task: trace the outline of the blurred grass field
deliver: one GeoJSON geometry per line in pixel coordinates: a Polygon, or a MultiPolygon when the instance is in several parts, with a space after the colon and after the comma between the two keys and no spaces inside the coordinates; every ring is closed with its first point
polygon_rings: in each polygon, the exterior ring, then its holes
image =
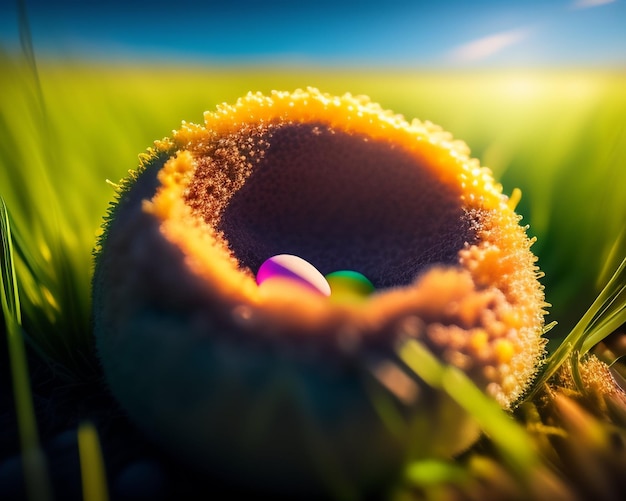
{"type": "Polygon", "coordinates": [[[318,69],[217,68],[64,62],[38,62],[37,67],[6,55],[0,56],[0,192],[10,212],[16,255],[16,268],[25,334],[33,347],[70,381],[97,373],[90,328],[90,287],[93,247],[116,182],[139,164],[137,156],[184,121],[201,123],[202,113],[223,102],[232,102],[249,91],[291,90],[312,85],[332,94],[362,94],[409,119],[431,120],[467,143],[483,165],[490,167],[508,195],[517,187],[524,193],[517,210],[538,242],[532,247],[539,258],[548,302],[553,305],[547,320],[559,323],[550,333],[553,350],[588,308],[625,254],[626,212],[626,72],[538,71],[445,72],[318,69]]]}

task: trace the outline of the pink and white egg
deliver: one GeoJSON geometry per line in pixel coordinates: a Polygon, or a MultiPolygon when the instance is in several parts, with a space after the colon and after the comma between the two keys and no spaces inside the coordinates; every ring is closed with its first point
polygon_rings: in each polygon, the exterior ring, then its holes
{"type": "Polygon", "coordinates": [[[262,264],[257,273],[256,280],[259,286],[277,279],[289,281],[325,296],[336,302],[342,302],[358,300],[368,297],[375,289],[371,282],[361,273],[350,270],[341,270],[333,272],[325,276],[314,266],[303,258],[289,254],[281,254],[270,257],[262,264]]]}

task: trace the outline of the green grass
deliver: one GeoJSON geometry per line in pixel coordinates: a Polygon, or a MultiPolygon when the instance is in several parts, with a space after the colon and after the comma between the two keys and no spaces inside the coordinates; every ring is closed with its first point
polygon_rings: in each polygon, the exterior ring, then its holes
{"type": "Polygon", "coordinates": [[[107,501],[109,497],[105,470],[99,441],[97,431],[93,424],[89,422],[84,422],[79,425],[78,432],[78,440],[80,461],[82,476],[82,481],[83,499],[91,501],[107,501]]]}
{"type": "MultiPolygon", "coordinates": [[[[626,73],[564,71],[508,72],[456,72],[239,69],[88,64],[77,62],[40,62],[37,66],[0,54],[0,194],[6,202],[12,221],[3,211],[3,314],[10,343],[19,342],[11,352],[19,423],[23,434],[23,450],[37,450],[37,431],[29,401],[26,364],[19,348],[22,338],[68,383],[98,375],[91,334],[89,292],[92,269],[91,252],[114,190],[107,180],[115,183],[138,165],[137,156],[183,121],[202,122],[202,112],[222,102],[232,102],[249,91],[291,90],[312,85],[332,94],[366,94],[385,107],[407,117],[436,122],[472,147],[473,154],[494,171],[507,193],[519,187],[524,195],[518,209],[538,240],[533,248],[545,273],[546,299],[553,304],[548,320],[559,323],[550,333],[552,358],[546,376],[580,348],[584,352],[625,321],[624,268],[601,296],[600,292],[626,255],[626,92],[626,73]],[[583,318],[588,307],[600,294],[600,302],[583,318]],[[9,259],[11,228],[15,262],[9,259]],[[571,337],[558,349],[560,341],[572,332],[571,337]]],[[[477,419],[513,470],[528,469],[538,458],[524,443],[524,430],[501,411],[471,392],[476,388],[460,374],[436,365],[420,363],[423,379],[447,392],[477,419]]],[[[90,424],[79,428],[85,490],[107,499],[97,437],[90,424]]],[[[466,478],[457,466],[425,461],[408,467],[408,475],[418,479],[435,470],[443,478],[466,478]]],[[[419,349],[411,355],[426,363],[430,354],[419,349]]]]}
{"type": "Polygon", "coordinates": [[[40,447],[31,391],[27,360],[22,330],[22,322],[18,286],[15,270],[10,217],[4,201],[0,196],[0,231],[2,255],[0,262],[0,304],[6,330],[15,408],[16,417],[19,423],[19,438],[25,482],[29,499],[36,501],[50,500],[50,486],[46,462],[40,447]]]}

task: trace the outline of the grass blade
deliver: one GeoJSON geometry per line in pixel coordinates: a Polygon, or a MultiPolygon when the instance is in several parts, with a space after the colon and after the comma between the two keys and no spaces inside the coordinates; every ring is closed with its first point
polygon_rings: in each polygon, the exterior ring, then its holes
{"type": "Polygon", "coordinates": [[[31,501],[43,501],[51,498],[51,491],[47,468],[43,454],[39,446],[39,441],[28,372],[28,366],[22,332],[22,326],[20,306],[12,244],[10,218],[4,199],[0,196],[0,230],[2,253],[0,257],[0,290],[3,316],[5,320],[14,396],[25,481],[28,497],[31,501]]]}
{"type": "Polygon", "coordinates": [[[521,476],[526,478],[538,461],[537,457],[523,428],[501,409],[497,403],[482,392],[463,372],[452,366],[443,365],[425,346],[416,340],[409,340],[399,350],[399,356],[419,377],[432,387],[442,389],[458,404],[476,420],[481,428],[501,452],[503,459],[521,476]]]}
{"type": "Polygon", "coordinates": [[[6,321],[12,320],[20,327],[22,323],[15,267],[13,256],[13,249],[11,233],[10,217],[4,199],[0,196],[0,233],[2,249],[0,283],[2,287],[1,291],[2,295],[2,309],[6,321]]]}
{"type": "Polygon", "coordinates": [[[626,256],[607,284],[587,311],[554,353],[549,357],[544,370],[534,383],[533,388],[525,398],[525,400],[531,399],[536,393],[556,372],[566,360],[574,355],[579,358],[586,354],[590,349],[605,338],[626,321],[626,256]]]}
{"type": "Polygon", "coordinates": [[[18,18],[20,42],[24,58],[32,72],[36,84],[37,100],[41,108],[42,115],[45,117],[45,109],[42,89],[36,62],[27,10],[25,0],[18,0],[17,4],[18,12],[18,18]]]}
{"type": "Polygon", "coordinates": [[[91,501],[108,501],[108,493],[105,469],[97,431],[94,425],[90,422],[84,422],[79,425],[78,432],[78,441],[82,481],[83,499],[91,501]]]}

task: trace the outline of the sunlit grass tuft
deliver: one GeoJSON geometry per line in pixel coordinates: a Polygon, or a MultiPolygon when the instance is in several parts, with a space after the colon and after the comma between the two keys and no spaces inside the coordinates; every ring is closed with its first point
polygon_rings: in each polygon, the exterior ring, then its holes
{"type": "MultiPolygon", "coordinates": [[[[590,307],[580,320],[549,358],[544,371],[535,383],[534,387],[535,391],[539,390],[559,369],[570,357],[573,369],[576,370],[579,359],[584,356],[595,346],[626,323],[626,256],[623,261],[590,307]]],[[[533,397],[532,392],[527,398],[533,397]]]]}

